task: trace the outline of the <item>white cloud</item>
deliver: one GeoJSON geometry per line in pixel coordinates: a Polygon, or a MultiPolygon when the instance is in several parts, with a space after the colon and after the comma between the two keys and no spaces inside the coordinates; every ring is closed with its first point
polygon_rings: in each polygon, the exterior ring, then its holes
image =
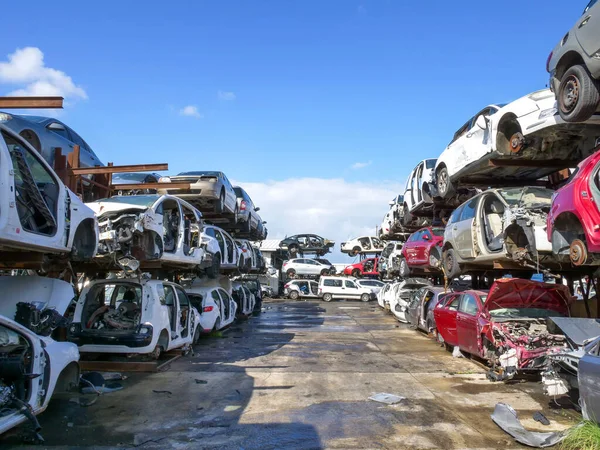
{"type": "Polygon", "coordinates": [[[355,163],[350,167],[354,170],[356,170],[364,168],[371,165],[372,163],[372,161],[367,161],[369,162],[357,162],[355,163]]]}
{"type": "Polygon", "coordinates": [[[197,118],[199,119],[203,117],[203,116],[198,110],[197,106],[193,105],[189,105],[182,108],[179,112],[179,114],[183,116],[187,116],[197,118]]]}
{"type": "Polygon", "coordinates": [[[348,182],[342,179],[302,178],[294,178],[281,181],[253,182],[236,182],[247,191],[255,204],[261,208],[260,215],[266,221],[269,232],[268,239],[279,239],[299,233],[314,233],[335,241],[335,250],[327,256],[332,262],[349,263],[353,260],[339,252],[340,243],[350,238],[365,235],[374,235],[376,227],[380,224],[389,207],[387,203],[401,191],[401,184],[392,182],[383,183],[348,182]]]}
{"type": "Polygon", "coordinates": [[[84,89],[74,83],[71,77],[61,71],[45,66],[43,52],[37,47],[26,47],[18,50],[8,56],[7,62],[0,62],[0,83],[25,86],[8,93],[12,96],[60,96],[66,99],[87,99],[87,95],[84,89]]]}
{"type": "Polygon", "coordinates": [[[236,96],[234,92],[230,92],[218,90],[218,98],[223,101],[232,101],[236,99],[236,96]]]}

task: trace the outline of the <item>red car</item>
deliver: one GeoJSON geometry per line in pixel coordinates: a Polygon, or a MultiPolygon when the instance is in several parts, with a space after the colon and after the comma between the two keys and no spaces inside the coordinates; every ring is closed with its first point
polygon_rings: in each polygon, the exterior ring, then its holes
{"type": "Polygon", "coordinates": [[[600,186],[599,182],[600,156],[600,150],[592,155],[579,164],[577,171],[571,178],[568,183],[556,192],[553,197],[551,209],[547,219],[547,231],[548,239],[552,244],[553,253],[557,255],[566,261],[570,260],[574,266],[587,265],[600,262],[600,186]]]}
{"type": "Polygon", "coordinates": [[[402,257],[399,262],[400,266],[400,275],[405,278],[412,273],[438,271],[441,258],[444,235],[444,229],[436,227],[427,227],[421,229],[409,236],[402,250],[402,257]]]}
{"type": "Polygon", "coordinates": [[[344,274],[347,275],[356,277],[367,276],[372,276],[379,277],[378,264],[378,258],[368,258],[358,263],[347,266],[344,270],[344,274]]]}
{"type": "Polygon", "coordinates": [[[434,309],[435,321],[440,340],[451,346],[458,346],[460,350],[488,360],[495,372],[502,373],[504,378],[508,378],[518,371],[535,371],[545,368],[547,355],[564,349],[567,345],[564,335],[554,335],[549,333],[546,326],[546,317],[569,316],[569,304],[574,300],[566,286],[558,284],[551,284],[521,279],[498,279],[488,291],[467,290],[450,297],[434,309]]]}

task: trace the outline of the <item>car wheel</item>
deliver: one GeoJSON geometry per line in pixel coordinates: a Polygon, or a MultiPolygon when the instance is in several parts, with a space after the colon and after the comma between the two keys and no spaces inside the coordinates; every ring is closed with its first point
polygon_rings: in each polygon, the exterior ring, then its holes
{"type": "Polygon", "coordinates": [[[288,247],[288,250],[290,254],[290,256],[295,257],[298,253],[299,248],[297,245],[293,244],[288,247]]]}
{"type": "Polygon", "coordinates": [[[219,214],[224,212],[225,210],[225,192],[222,190],[220,194],[219,201],[219,202],[216,207],[216,211],[215,212],[219,214]]]}
{"type": "Polygon", "coordinates": [[[332,299],[332,295],[329,293],[325,293],[322,298],[324,302],[330,302],[332,299]]]}
{"type": "Polygon", "coordinates": [[[213,330],[215,331],[219,331],[221,327],[221,322],[220,318],[218,318],[215,323],[213,330]]]}
{"type": "Polygon", "coordinates": [[[581,266],[586,264],[588,257],[588,252],[587,247],[584,241],[580,239],[576,239],[570,244],[569,253],[571,263],[575,266],[581,266]]]}
{"type": "Polygon", "coordinates": [[[297,291],[291,290],[289,294],[289,298],[292,300],[297,300],[299,297],[299,293],[297,291]]]}
{"type": "Polygon", "coordinates": [[[450,180],[450,176],[446,167],[442,167],[437,173],[436,180],[438,195],[443,198],[447,198],[454,192],[454,188],[450,180]]]}
{"type": "Polygon", "coordinates": [[[583,65],[574,65],[565,72],[561,79],[557,94],[557,101],[559,108],[559,113],[563,120],[570,122],[583,122],[589,119],[597,109],[600,103],[600,82],[592,78],[587,68],[583,65]]]}
{"type": "Polygon", "coordinates": [[[461,269],[456,256],[454,249],[447,249],[443,254],[443,266],[446,276],[451,279],[458,277],[461,273],[461,269]]]}
{"type": "Polygon", "coordinates": [[[400,275],[403,279],[404,278],[408,277],[410,274],[410,269],[407,262],[405,258],[401,258],[400,260],[399,269],[400,275]]]}
{"type": "Polygon", "coordinates": [[[219,275],[221,262],[221,258],[220,254],[215,254],[213,258],[213,262],[211,266],[207,271],[207,276],[211,279],[216,279],[219,275]]]}
{"type": "Polygon", "coordinates": [[[151,358],[155,360],[158,360],[160,357],[163,351],[163,349],[162,345],[158,344],[157,344],[153,351],[150,354],[151,358]]]}
{"type": "Polygon", "coordinates": [[[325,276],[329,275],[330,271],[329,269],[323,269],[320,274],[321,276],[325,276]]]}
{"type": "Polygon", "coordinates": [[[292,279],[296,277],[296,271],[293,269],[289,269],[286,273],[287,277],[292,279]]]}
{"type": "Polygon", "coordinates": [[[363,294],[362,294],[360,299],[361,299],[362,302],[369,302],[370,300],[370,295],[366,293],[365,293],[363,294]]]}
{"type": "Polygon", "coordinates": [[[355,247],[352,249],[351,256],[355,256],[358,255],[361,250],[360,247],[355,247]]]}
{"type": "Polygon", "coordinates": [[[193,341],[193,345],[198,344],[198,343],[200,339],[201,332],[200,331],[200,325],[198,325],[194,334],[193,341]]]}
{"type": "Polygon", "coordinates": [[[412,223],[413,219],[412,215],[409,211],[408,205],[406,203],[403,208],[402,217],[401,221],[403,226],[408,227],[412,223]]]}

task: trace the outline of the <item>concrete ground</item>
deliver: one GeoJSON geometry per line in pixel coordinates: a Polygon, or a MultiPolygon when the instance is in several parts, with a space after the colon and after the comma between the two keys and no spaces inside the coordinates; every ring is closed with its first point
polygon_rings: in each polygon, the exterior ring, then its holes
{"type": "MultiPolygon", "coordinates": [[[[66,399],[53,400],[48,410],[39,417],[47,448],[97,447],[110,448],[137,447],[151,449],[288,449],[339,448],[382,449],[477,449],[522,448],[490,420],[496,402],[505,402],[515,408],[526,427],[543,431],[563,430],[576,422],[577,414],[550,406],[550,400],[542,394],[540,382],[492,383],[486,380],[484,367],[464,358],[455,358],[429,338],[397,322],[374,303],[346,302],[271,301],[264,303],[262,315],[236,325],[218,336],[204,337],[193,355],[178,359],[166,372],[145,375],[133,374],[124,383],[125,389],[101,396],[91,407],[82,407],[66,399]],[[383,392],[406,397],[401,403],[391,406],[368,400],[371,395],[383,392]],[[543,411],[552,424],[545,427],[531,418],[535,411],[543,411]]],[[[0,438],[2,448],[25,448],[19,441],[23,427],[0,438]]]]}

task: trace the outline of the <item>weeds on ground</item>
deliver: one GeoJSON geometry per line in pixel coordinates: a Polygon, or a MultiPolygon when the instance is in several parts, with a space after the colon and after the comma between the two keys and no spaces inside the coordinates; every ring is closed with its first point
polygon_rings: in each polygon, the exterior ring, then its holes
{"type": "Polygon", "coordinates": [[[560,450],[600,450],[600,426],[592,421],[584,421],[578,426],[573,427],[568,433],[566,437],[561,443],[560,450]]]}

